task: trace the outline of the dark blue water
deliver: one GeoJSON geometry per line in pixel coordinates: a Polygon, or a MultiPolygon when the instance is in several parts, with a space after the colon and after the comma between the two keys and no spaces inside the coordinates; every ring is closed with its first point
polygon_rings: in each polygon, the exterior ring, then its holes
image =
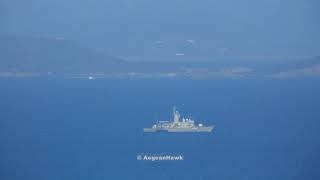
{"type": "Polygon", "coordinates": [[[220,179],[239,179],[262,180],[279,179],[283,180],[304,179],[320,179],[320,84],[317,79],[257,79],[201,80],[170,80],[166,79],[142,80],[97,80],[93,81],[60,79],[24,78],[20,79],[0,79],[0,180],[61,180],[148,179],[158,180],[167,179],[220,179]],[[212,134],[169,134],[165,133],[153,134],[143,134],[141,128],[151,126],[156,120],[156,114],[161,120],[170,118],[171,108],[175,103],[182,115],[189,116],[206,124],[215,124],[216,128],[212,134]],[[138,153],[165,154],[183,154],[184,161],[168,161],[162,162],[138,161],[136,158],[138,153]]]}

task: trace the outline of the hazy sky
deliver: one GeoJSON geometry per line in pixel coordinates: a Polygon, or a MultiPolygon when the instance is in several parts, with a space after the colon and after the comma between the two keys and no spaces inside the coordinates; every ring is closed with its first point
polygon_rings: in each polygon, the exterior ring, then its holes
{"type": "Polygon", "coordinates": [[[314,0],[81,0],[27,0],[0,0],[0,34],[36,36],[56,36],[79,41],[91,47],[95,47],[106,50],[116,55],[125,56],[150,56],[154,55],[161,56],[179,56],[208,57],[216,55],[249,56],[311,56],[320,54],[320,0],[314,0]]]}

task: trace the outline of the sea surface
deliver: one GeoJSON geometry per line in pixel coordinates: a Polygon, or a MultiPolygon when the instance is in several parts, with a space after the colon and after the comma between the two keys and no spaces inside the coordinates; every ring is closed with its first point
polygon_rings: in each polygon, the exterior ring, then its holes
{"type": "Polygon", "coordinates": [[[0,82],[0,180],[115,180],[119,179],[156,180],[172,179],[177,180],[276,180],[311,180],[320,179],[320,86],[319,79],[270,79],[266,78],[252,79],[170,79],[101,79],[91,80],[81,79],[41,78],[2,78],[0,82]],[[166,133],[144,134],[142,128],[149,127],[158,120],[167,120],[171,118],[171,109],[174,104],[182,116],[193,118],[199,123],[216,125],[212,133],[190,133],[172,134],[166,133]],[[137,156],[142,154],[163,155],[183,155],[183,161],[151,161],[137,160],[137,156]]]}

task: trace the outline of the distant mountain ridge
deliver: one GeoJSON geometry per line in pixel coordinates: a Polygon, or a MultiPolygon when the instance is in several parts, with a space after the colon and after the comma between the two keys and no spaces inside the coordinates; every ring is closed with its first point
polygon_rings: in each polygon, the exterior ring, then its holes
{"type": "Polygon", "coordinates": [[[317,56],[309,58],[302,60],[294,64],[289,65],[286,69],[283,70],[275,73],[271,76],[276,77],[286,77],[284,78],[291,77],[320,77],[320,56],[317,56]]]}
{"type": "Polygon", "coordinates": [[[320,56],[316,56],[314,57],[308,58],[301,62],[295,65],[296,68],[305,68],[315,66],[320,65],[320,56]]]}
{"type": "Polygon", "coordinates": [[[247,62],[243,61],[232,60],[226,61],[213,59],[209,62],[186,61],[172,62],[167,61],[163,62],[133,62],[122,60],[95,49],[84,46],[74,41],[56,37],[0,37],[0,77],[15,76],[29,76],[49,74],[60,75],[71,77],[79,77],[84,78],[92,75],[96,77],[132,77],[136,78],[173,77],[202,78],[249,77],[259,76],[260,77],[288,77],[315,76],[320,77],[320,56],[296,60],[274,61],[270,62],[252,61],[247,62]]]}
{"type": "Polygon", "coordinates": [[[46,72],[57,73],[80,73],[103,72],[110,72],[115,70],[125,62],[117,58],[84,46],[76,42],[60,38],[38,37],[40,38],[22,37],[0,37],[0,71],[5,72],[33,72],[42,73],[46,72]]]}

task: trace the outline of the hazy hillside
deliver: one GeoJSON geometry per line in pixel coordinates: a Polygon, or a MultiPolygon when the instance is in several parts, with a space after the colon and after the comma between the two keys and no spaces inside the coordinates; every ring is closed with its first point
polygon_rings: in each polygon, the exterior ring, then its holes
{"type": "Polygon", "coordinates": [[[20,75],[24,76],[32,74],[70,74],[74,77],[78,77],[84,75],[85,78],[87,74],[100,74],[99,77],[113,76],[122,77],[221,77],[236,77],[259,76],[287,77],[308,76],[316,76],[320,75],[320,57],[307,58],[296,60],[283,60],[268,62],[270,61],[250,61],[234,59],[230,60],[213,59],[207,62],[188,61],[170,62],[155,62],[151,61],[141,62],[130,62],[121,60],[91,48],[86,47],[74,41],[57,38],[53,38],[43,37],[39,38],[13,37],[2,37],[0,40],[0,72],[3,76],[20,75]]]}
{"type": "Polygon", "coordinates": [[[48,72],[55,73],[73,73],[110,72],[115,70],[124,63],[123,61],[95,50],[81,45],[73,41],[67,40],[60,38],[32,38],[2,37],[0,40],[0,71],[5,72],[31,72],[44,73],[48,72]]]}
{"type": "Polygon", "coordinates": [[[285,68],[284,69],[273,74],[272,76],[277,77],[320,77],[320,58],[319,56],[315,56],[317,57],[308,58],[299,61],[295,63],[290,64],[285,68]]]}
{"type": "Polygon", "coordinates": [[[308,58],[300,62],[295,65],[295,68],[304,68],[316,66],[320,65],[320,56],[318,56],[314,57],[308,58]]]}

